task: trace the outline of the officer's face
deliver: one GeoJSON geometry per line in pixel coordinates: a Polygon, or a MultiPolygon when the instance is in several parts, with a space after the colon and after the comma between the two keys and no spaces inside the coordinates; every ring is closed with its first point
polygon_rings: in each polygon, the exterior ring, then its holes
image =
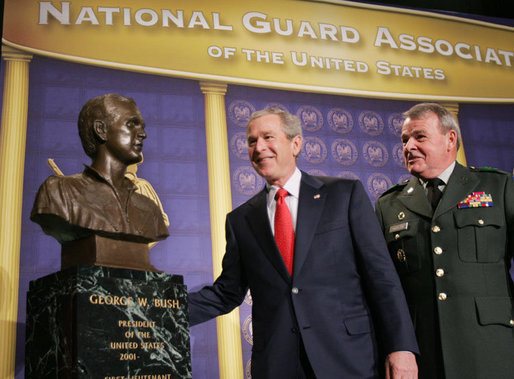
{"type": "Polygon", "coordinates": [[[404,121],[401,138],[403,145],[403,152],[407,169],[413,175],[427,179],[436,177],[442,172],[455,160],[456,154],[456,143],[457,139],[456,132],[452,130],[443,135],[442,133],[437,115],[431,113],[423,119],[412,119],[408,118],[404,121]]]}
{"type": "Polygon", "coordinates": [[[142,157],[143,140],[146,138],[145,123],[137,107],[133,104],[115,101],[107,107],[108,111],[114,115],[114,120],[107,130],[106,139],[106,148],[110,155],[115,159],[126,165],[137,163],[141,161],[142,157]]]}
{"type": "Polygon", "coordinates": [[[270,184],[274,184],[278,186],[283,186],[295,170],[296,164],[296,157],[299,153],[301,148],[301,136],[295,136],[292,140],[288,139],[282,127],[281,120],[279,116],[275,114],[268,114],[255,119],[250,123],[247,136],[249,157],[255,170],[261,176],[270,184]]]}

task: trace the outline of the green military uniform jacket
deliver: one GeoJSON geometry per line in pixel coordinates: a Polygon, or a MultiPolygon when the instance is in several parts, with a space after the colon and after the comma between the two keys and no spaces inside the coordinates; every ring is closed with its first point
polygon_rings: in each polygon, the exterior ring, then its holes
{"type": "Polygon", "coordinates": [[[376,211],[386,239],[390,253],[400,276],[416,331],[421,354],[419,361],[420,378],[441,378],[443,370],[446,379],[480,379],[514,378],[514,337],[513,284],[509,271],[511,260],[514,255],[514,186],[512,178],[509,174],[490,169],[465,168],[457,163],[435,212],[428,203],[423,187],[417,177],[391,188],[376,201],[376,211]]]}

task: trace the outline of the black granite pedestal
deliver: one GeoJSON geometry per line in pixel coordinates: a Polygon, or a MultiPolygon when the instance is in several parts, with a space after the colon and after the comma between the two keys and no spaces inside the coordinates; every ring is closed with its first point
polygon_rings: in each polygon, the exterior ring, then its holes
{"type": "Polygon", "coordinates": [[[25,371],[26,378],[111,378],[138,379],[191,378],[190,340],[187,313],[187,293],[182,276],[161,273],[94,266],[78,266],[35,280],[31,282],[27,298],[26,366],[25,371]]]}

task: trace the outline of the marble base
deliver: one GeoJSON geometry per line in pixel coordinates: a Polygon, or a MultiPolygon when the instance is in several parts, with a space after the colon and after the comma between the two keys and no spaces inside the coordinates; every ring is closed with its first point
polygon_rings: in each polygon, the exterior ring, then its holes
{"type": "Polygon", "coordinates": [[[162,273],[95,266],[78,266],[31,281],[27,299],[26,367],[25,378],[122,378],[126,379],[161,378],[191,378],[190,343],[187,304],[187,292],[182,276],[162,273]]]}

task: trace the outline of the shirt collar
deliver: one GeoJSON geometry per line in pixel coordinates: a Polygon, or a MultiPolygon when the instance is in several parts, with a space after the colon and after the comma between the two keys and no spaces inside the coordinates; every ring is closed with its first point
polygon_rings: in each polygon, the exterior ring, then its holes
{"type": "MultiPolygon", "coordinates": [[[[444,171],[440,173],[437,177],[443,181],[445,186],[446,186],[453,171],[455,167],[456,163],[454,160],[444,171]]],[[[420,177],[420,183],[425,187],[426,187],[427,181],[426,179],[421,179],[420,177]]]]}
{"type": "MultiPolygon", "coordinates": [[[[114,189],[114,187],[102,174],[92,167],[86,164],[84,164],[85,168],[84,173],[92,177],[94,177],[98,180],[107,184],[112,188],[114,189]]],[[[129,179],[125,177],[123,183],[127,188],[131,191],[135,190],[136,187],[134,183],[129,179]]]]}
{"type": "MultiPolygon", "coordinates": [[[[298,167],[295,167],[295,170],[292,176],[288,180],[282,188],[286,189],[290,195],[298,199],[300,190],[301,178],[302,174],[298,167]]],[[[266,184],[266,188],[268,192],[272,200],[280,187],[273,185],[266,184]]]]}

